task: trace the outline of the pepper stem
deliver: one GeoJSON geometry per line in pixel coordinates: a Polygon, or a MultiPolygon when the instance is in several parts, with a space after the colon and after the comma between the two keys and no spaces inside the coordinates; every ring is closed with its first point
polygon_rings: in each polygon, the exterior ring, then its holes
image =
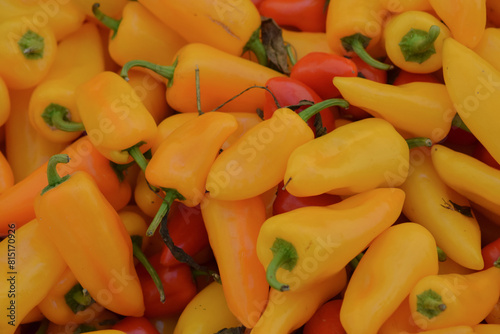
{"type": "Polygon", "coordinates": [[[160,224],[160,223],[164,216],[167,216],[170,210],[172,203],[177,199],[181,200],[185,200],[185,197],[176,190],[171,188],[162,188],[165,192],[165,196],[161,205],[153,220],[147,230],[146,235],[148,236],[152,236],[160,224]]]}
{"type": "Polygon", "coordinates": [[[59,130],[67,132],[76,132],[85,130],[83,123],[70,121],[68,117],[70,115],[70,111],[65,107],[54,103],[50,103],[44,110],[41,116],[44,120],[46,124],[59,130]]]}
{"type": "Polygon", "coordinates": [[[18,43],[17,43],[24,57],[30,60],[42,59],[44,52],[44,38],[31,30],[29,30],[19,39],[18,43]]]}
{"type": "Polygon", "coordinates": [[[494,262],[493,266],[494,264],[494,267],[499,268],[500,268],[500,257],[494,262]]]}
{"type": "Polygon", "coordinates": [[[165,301],[165,294],[163,285],[159,276],[157,272],[145,255],[141,249],[142,237],[137,235],[135,236],[131,236],[133,249],[133,254],[136,259],[141,263],[149,274],[153,281],[160,295],[160,300],[163,304],[165,301]]]}
{"type": "Polygon", "coordinates": [[[295,65],[297,61],[296,52],[292,45],[286,43],[285,47],[287,54],[288,57],[291,65],[293,66],[295,65]]]}
{"type": "Polygon", "coordinates": [[[371,39],[371,38],[358,33],[352,35],[341,38],[342,44],[346,51],[354,51],[364,62],[373,67],[378,69],[385,70],[389,70],[393,68],[393,65],[383,63],[373,58],[365,49],[368,45],[371,39]]]}
{"type": "Polygon", "coordinates": [[[56,166],[60,163],[68,163],[70,159],[67,154],[56,154],[51,157],[48,162],[47,169],[47,173],[48,185],[41,192],[42,195],[47,191],[53,188],[67,180],[71,176],[67,175],[62,177],[58,174],[56,166]]]}
{"type": "Polygon", "coordinates": [[[433,144],[431,140],[429,138],[425,137],[413,137],[415,138],[410,138],[406,139],[409,149],[411,149],[424,146],[427,147],[431,147],[433,144]]]}
{"type": "Polygon", "coordinates": [[[324,109],[334,106],[339,106],[344,108],[348,108],[349,107],[349,103],[345,100],[336,98],[337,99],[330,99],[319,102],[305,109],[298,113],[299,116],[306,122],[312,117],[316,114],[324,109]]]}
{"type": "Polygon", "coordinates": [[[357,267],[361,259],[364,255],[364,253],[362,252],[359,254],[353,259],[349,262],[349,264],[354,271],[357,267]]]}
{"type": "Polygon", "coordinates": [[[105,14],[99,9],[100,5],[100,3],[94,3],[92,7],[92,11],[95,17],[104,25],[108,28],[113,31],[113,33],[110,39],[114,39],[118,31],[119,26],[121,22],[121,19],[119,20],[113,18],[105,14]]]}
{"type": "Polygon", "coordinates": [[[459,128],[467,132],[471,133],[470,129],[467,127],[463,121],[458,113],[456,113],[452,121],[452,124],[450,124],[454,127],[459,128]]]}
{"type": "Polygon", "coordinates": [[[437,25],[432,25],[428,32],[423,30],[411,28],[405,36],[404,35],[399,44],[402,53],[406,61],[412,62],[416,62],[420,64],[424,62],[436,53],[434,43],[439,35],[440,33],[440,29],[437,25]]]}
{"type": "Polygon", "coordinates": [[[126,63],[123,67],[120,74],[125,80],[129,81],[128,75],[128,71],[133,67],[139,66],[140,67],[146,68],[162,76],[168,80],[167,87],[171,87],[173,83],[173,78],[174,72],[178,62],[177,58],[172,65],[168,66],[160,65],[156,64],[143,60],[133,60],[126,63]]]}
{"type": "Polygon", "coordinates": [[[289,285],[280,283],[276,277],[276,273],[279,268],[282,268],[290,271],[294,268],[296,264],[298,259],[298,255],[296,250],[294,246],[289,242],[285,240],[280,238],[276,238],[271,248],[273,254],[273,258],[269,264],[266,270],[266,277],[268,282],[271,287],[279,291],[289,291],[289,285]]]}
{"type": "Polygon", "coordinates": [[[145,143],[141,142],[125,150],[126,151],[130,154],[135,161],[143,172],[145,172],[148,163],[144,155],[140,150],[139,147],[145,143]]]}
{"type": "Polygon", "coordinates": [[[88,307],[95,302],[86,289],[83,288],[80,283],[75,284],[64,296],[66,303],[73,313],[77,314],[76,313],[84,310],[88,307]]]}
{"type": "Polygon", "coordinates": [[[201,109],[201,98],[200,81],[199,70],[198,65],[196,65],[195,72],[195,80],[196,94],[197,110],[199,115],[203,115],[203,111],[201,109]]]}
{"type": "Polygon", "coordinates": [[[417,295],[417,312],[423,315],[429,319],[431,319],[437,316],[445,310],[446,310],[446,304],[444,304],[440,295],[431,289],[424,291],[421,294],[417,295]]]}
{"type": "Polygon", "coordinates": [[[443,262],[447,260],[447,255],[440,247],[436,246],[437,249],[438,259],[439,262],[443,262]]]}
{"type": "Polygon", "coordinates": [[[243,48],[243,54],[247,51],[252,51],[256,56],[259,64],[264,65],[262,66],[267,66],[268,62],[267,53],[265,48],[261,40],[260,39],[260,28],[259,26],[252,34],[250,38],[247,42],[243,48]]]}

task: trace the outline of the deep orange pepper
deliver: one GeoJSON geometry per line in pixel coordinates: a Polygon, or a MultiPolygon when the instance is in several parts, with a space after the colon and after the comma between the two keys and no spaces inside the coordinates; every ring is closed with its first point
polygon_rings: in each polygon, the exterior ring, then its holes
{"type": "Polygon", "coordinates": [[[325,1],[319,0],[264,0],[259,6],[259,12],[261,16],[272,18],[280,27],[292,27],[300,31],[315,32],[325,32],[326,24],[326,14],[325,1]]]}
{"type": "Polygon", "coordinates": [[[256,197],[238,201],[226,201],[214,199],[207,196],[201,206],[203,218],[213,252],[219,267],[220,276],[226,299],[229,308],[238,319],[248,328],[254,327],[268,300],[269,286],[266,279],[265,269],[258,260],[256,249],[256,243],[260,228],[267,217],[264,204],[260,197],[256,197]]]}
{"type": "Polygon", "coordinates": [[[4,192],[5,190],[14,185],[14,176],[11,168],[8,161],[7,160],[2,152],[0,150],[0,193],[4,192]]]}
{"type": "MultiPolygon", "coordinates": [[[[130,185],[126,182],[120,182],[119,178],[111,166],[109,160],[105,159],[94,147],[90,142],[88,137],[83,137],[66,148],[62,153],[69,154],[71,161],[66,165],[57,168],[63,176],[78,170],[84,170],[91,174],[101,190],[108,200],[112,203],[116,210],[123,208],[129,201],[131,196],[130,185]]],[[[38,193],[47,185],[46,171],[47,163],[45,163],[24,179],[8,189],[0,195],[0,231],[0,235],[7,235],[8,223],[14,223],[19,227],[28,222],[35,217],[33,202],[38,193]]]]}
{"type": "Polygon", "coordinates": [[[62,154],[52,156],[47,167],[47,173],[48,185],[36,197],[34,201],[35,214],[43,230],[59,252],[79,282],[95,301],[111,311],[127,316],[142,316],[144,312],[143,296],[139,280],[134,266],[132,241],[118,213],[106,199],[89,173],[81,171],[62,177],[58,174],[56,167],[58,163],[67,163],[70,156],[62,154]],[[71,224],[66,223],[71,220],[71,224]]]}
{"type": "Polygon", "coordinates": [[[11,109],[11,105],[9,96],[9,92],[4,80],[0,77],[0,126],[4,125],[7,121],[9,117],[11,109]]]}

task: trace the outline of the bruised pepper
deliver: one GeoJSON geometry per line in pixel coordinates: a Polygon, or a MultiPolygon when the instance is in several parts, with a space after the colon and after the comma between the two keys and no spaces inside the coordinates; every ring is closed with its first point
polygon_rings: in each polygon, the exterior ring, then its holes
{"type": "MultiPolygon", "coordinates": [[[[203,98],[201,102],[201,110],[208,111],[213,110],[243,91],[254,85],[264,86],[270,78],[283,75],[276,71],[244,58],[227,53],[211,46],[200,43],[190,43],[180,49],[174,58],[173,64],[169,66],[163,66],[140,60],[131,61],[124,65],[121,72],[122,77],[126,77],[129,69],[136,66],[148,68],[166,78],[167,82],[166,100],[173,109],[180,112],[197,112],[196,83],[194,72],[197,66],[200,72],[200,88],[203,98]],[[237,77],[233,73],[238,73],[237,77]]],[[[244,93],[233,102],[221,107],[220,111],[234,111],[255,113],[256,109],[263,107],[265,99],[264,90],[253,89],[244,93]]]]}
{"type": "Polygon", "coordinates": [[[54,155],[49,161],[47,168],[48,185],[35,199],[35,213],[47,238],[54,244],[77,279],[95,301],[109,310],[122,315],[141,316],[144,312],[144,305],[142,292],[139,280],[134,267],[132,244],[130,237],[117,212],[104,197],[90,175],[84,172],[76,172],[68,176],[60,177],[56,169],[57,163],[67,163],[69,157],[65,155],[54,155]],[[66,223],[71,220],[71,224],[66,223]]]}
{"type": "Polygon", "coordinates": [[[96,25],[92,23],[86,23],[73,34],[59,43],[55,62],[44,79],[34,90],[30,98],[29,109],[30,123],[45,139],[58,143],[69,143],[79,137],[84,129],[83,124],[79,123],[81,119],[76,105],[75,94],[76,88],[104,70],[104,52],[102,48],[99,31],[96,25]]]}
{"type": "Polygon", "coordinates": [[[262,264],[266,269],[268,282],[272,288],[282,291],[303,291],[312,287],[319,282],[335,274],[345,267],[349,262],[368,246],[372,240],[395,222],[400,215],[405,197],[404,192],[397,188],[379,188],[352,196],[338,203],[324,207],[306,207],[270,217],[262,225],[257,242],[257,254],[262,264]]]}
{"type": "Polygon", "coordinates": [[[457,113],[470,131],[490,153],[496,161],[500,163],[500,134],[497,125],[500,120],[497,107],[500,103],[500,72],[476,53],[452,38],[444,40],[443,51],[443,76],[449,96],[456,109],[457,113]]]}
{"type": "Polygon", "coordinates": [[[36,30],[31,30],[25,23],[22,17],[13,17],[1,22],[0,27],[0,75],[9,89],[26,89],[36,86],[48,72],[55,60],[57,49],[57,42],[53,31],[47,26],[41,26],[36,28],[36,30]]]}
{"type": "Polygon", "coordinates": [[[390,60],[401,69],[413,73],[430,73],[439,70],[442,66],[442,47],[444,39],[450,36],[450,31],[438,18],[426,12],[420,11],[408,11],[392,17],[388,22],[384,30],[385,49],[390,60]]]}
{"type": "Polygon", "coordinates": [[[325,107],[337,106],[348,107],[347,103],[341,99],[331,99],[316,104],[305,109],[298,114],[289,108],[280,108],[273,113],[272,117],[251,128],[231,146],[220,154],[210,168],[206,183],[206,188],[212,198],[224,200],[234,200],[250,198],[257,196],[276,186],[283,178],[288,158],[294,149],[314,138],[314,133],[308,125],[307,120],[325,107]]]}
{"type": "Polygon", "coordinates": [[[150,148],[157,132],[156,122],[141,101],[137,94],[131,86],[116,73],[106,71],[98,74],[78,87],[75,94],[77,106],[82,122],[91,142],[95,145],[96,149],[108,159],[118,164],[124,164],[130,162],[134,159],[144,171],[147,162],[142,154],[150,148]]]}
{"type": "Polygon", "coordinates": [[[376,68],[387,70],[391,69],[392,65],[383,63],[373,58],[368,52],[376,47],[382,37],[383,27],[389,13],[382,5],[379,1],[365,0],[337,0],[329,2],[326,23],[326,32],[328,44],[333,52],[340,55],[351,55],[355,53],[367,63],[376,68]]]}

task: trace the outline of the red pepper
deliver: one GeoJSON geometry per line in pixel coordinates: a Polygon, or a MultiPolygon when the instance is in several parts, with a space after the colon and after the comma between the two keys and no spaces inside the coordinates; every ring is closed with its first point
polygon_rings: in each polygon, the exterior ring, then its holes
{"type": "Polygon", "coordinates": [[[500,169],[500,165],[492,156],[481,143],[477,142],[476,147],[475,147],[472,155],[476,158],[492,167],[499,169],[500,169]]]}
{"type": "MultiPolygon", "coordinates": [[[[175,245],[185,251],[188,255],[193,256],[204,249],[209,246],[209,240],[202,215],[200,205],[193,207],[189,207],[181,203],[177,203],[170,211],[167,222],[169,233],[175,245]]],[[[161,263],[165,266],[174,265],[179,263],[172,254],[166,244],[163,248],[161,255],[161,263]]]]}
{"type": "MultiPolygon", "coordinates": [[[[358,76],[377,82],[382,83],[387,83],[387,71],[375,68],[367,64],[367,63],[357,56],[354,56],[350,58],[356,65],[358,72],[358,76]]],[[[370,117],[372,116],[367,112],[358,107],[350,105],[346,110],[346,112],[352,120],[357,120],[370,117]]]]}
{"type": "Polygon", "coordinates": [[[261,16],[270,17],[281,27],[308,32],[326,32],[326,17],[327,9],[325,4],[325,0],[264,0],[258,7],[261,16]]]}
{"type": "Polygon", "coordinates": [[[119,330],[127,334],[160,334],[158,330],[154,326],[147,318],[143,317],[126,317],[121,320],[112,327],[112,329],[119,330]]]}
{"type": "Polygon", "coordinates": [[[303,330],[303,334],[345,334],[346,332],[343,327],[340,321],[340,311],[342,304],[342,299],[334,299],[322,305],[315,313],[311,318],[304,326],[303,330]]]}
{"type": "Polygon", "coordinates": [[[273,215],[284,213],[301,207],[310,206],[327,206],[341,201],[341,197],[336,195],[327,194],[323,194],[315,196],[303,197],[297,197],[290,194],[286,189],[283,189],[284,183],[283,180],[278,186],[275,199],[273,203],[273,215]]]}
{"type": "Polygon", "coordinates": [[[159,276],[163,286],[165,294],[165,303],[161,302],[158,290],[150,275],[143,266],[137,266],[137,273],[140,281],[143,293],[145,307],[145,311],[144,315],[146,318],[163,317],[171,316],[180,314],[185,307],[197,292],[196,286],[189,266],[185,264],[181,264],[173,266],[163,266],[160,262],[160,253],[158,253],[148,258],[148,259],[157,272],[159,276]]]}
{"type": "Polygon", "coordinates": [[[350,77],[354,77],[358,75],[358,70],[356,64],[350,59],[333,53],[319,52],[311,52],[299,59],[292,69],[290,75],[291,78],[301,81],[310,87],[323,99],[337,98],[341,95],[338,89],[332,83],[333,78],[337,76],[350,77]]]}
{"type": "Polygon", "coordinates": [[[413,73],[402,70],[400,70],[400,71],[395,79],[393,83],[395,85],[400,85],[412,82],[421,82],[440,83],[444,83],[437,79],[437,77],[431,74],[427,73],[413,73]]]}
{"type": "MultiPolygon", "coordinates": [[[[314,90],[301,81],[287,77],[276,77],[269,79],[266,83],[266,87],[273,93],[265,92],[265,101],[263,113],[264,120],[268,120],[279,107],[286,107],[296,105],[303,101],[310,101],[315,104],[324,100],[314,91],[314,90]],[[275,97],[280,106],[276,106],[275,97]]],[[[328,133],[335,128],[335,120],[336,108],[326,108],[320,112],[322,125],[328,133]]],[[[319,134],[316,130],[316,115],[308,121],[308,124],[315,134],[319,134]]],[[[294,109],[297,113],[305,109],[308,105],[294,109]]]]}
{"type": "Polygon", "coordinates": [[[482,248],[482,254],[484,262],[484,266],[483,270],[485,270],[491,267],[493,267],[494,263],[500,258],[500,238],[497,239],[491,242],[482,248]]]}

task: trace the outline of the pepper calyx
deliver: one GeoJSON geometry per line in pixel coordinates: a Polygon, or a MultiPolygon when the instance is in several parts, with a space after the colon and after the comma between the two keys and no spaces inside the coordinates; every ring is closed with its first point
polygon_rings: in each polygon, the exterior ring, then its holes
{"type": "Polygon", "coordinates": [[[405,36],[404,35],[399,44],[402,53],[406,62],[411,62],[422,63],[429,59],[436,51],[434,44],[440,33],[440,28],[433,24],[428,31],[423,31],[425,30],[411,28],[405,36]]]}
{"type": "Polygon", "coordinates": [[[296,250],[294,246],[289,242],[285,240],[280,238],[276,238],[271,248],[270,248],[273,254],[273,257],[266,270],[266,277],[268,282],[271,287],[279,291],[289,291],[289,285],[281,283],[276,279],[276,271],[280,268],[290,271],[296,266],[298,259],[298,255],[296,250]]]}
{"type": "Polygon", "coordinates": [[[438,293],[431,289],[428,289],[417,296],[417,312],[418,312],[429,319],[431,319],[437,316],[441,313],[446,310],[446,304],[443,303],[442,298],[438,293]]]}
{"type": "Polygon", "coordinates": [[[31,30],[29,30],[19,39],[18,44],[20,50],[26,59],[33,60],[42,59],[44,54],[44,38],[31,30]]]}
{"type": "Polygon", "coordinates": [[[74,122],[70,120],[71,113],[70,113],[69,109],[61,105],[53,103],[50,103],[44,110],[41,116],[47,125],[55,129],[67,132],[76,132],[85,130],[83,123],[79,122],[74,122]]]}
{"type": "Polygon", "coordinates": [[[47,169],[47,173],[48,185],[42,190],[41,195],[42,195],[49,190],[53,188],[66,181],[71,176],[67,175],[61,177],[58,173],[56,167],[58,163],[68,163],[70,159],[67,154],[56,154],[51,157],[48,162],[47,169]]]}

